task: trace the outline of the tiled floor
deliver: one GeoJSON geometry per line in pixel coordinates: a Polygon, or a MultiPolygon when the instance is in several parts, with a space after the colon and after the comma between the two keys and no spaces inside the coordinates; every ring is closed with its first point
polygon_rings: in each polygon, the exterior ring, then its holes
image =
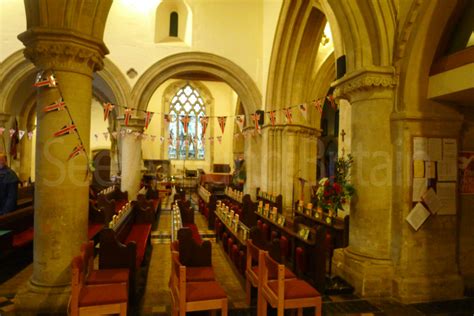
{"type": "MultiPolygon", "coordinates": [[[[432,315],[440,315],[470,316],[474,315],[474,298],[467,298],[462,300],[443,302],[434,302],[423,304],[403,305],[388,299],[361,299],[355,295],[343,295],[339,296],[323,296],[323,315],[345,315],[349,316],[364,315],[401,315],[405,316],[432,315]]],[[[156,230],[152,232],[152,252],[144,294],[139,305],[133,309],[133,315],[170,315],[170,298],[168,284],[170,273],[170,252],[169,248],[170,230],[170,222],[169,203],[165,203],[156,230]]],[[[243,277],[234,269],[227,256],[220,245],[215,242],[212,231],[208,231],[206,219],[196,211],[195,221],[201,234],[209,238],[212,242],[213,265],[217,280],[224,288],[229,298],[229,315],[233,316],[242,315],[256,316],[255,299],[249,307],[245,301],[245,286],[243,277]]],[[[31,255],[23,255],[23,259],[19,257],[10,263],[12,269],[16,267],[20,271],[12,277],[7,276],[5,271],[10,270],[3,265],[0,274],[2,282],[0,286],[0,315],[15,315],[13,302],[15,293],[20,286],[26,283],[32,273],[31,255]]],[[[314,315],[314,311],[307,309],[304,315],[314,315]]],[[[269,309],[269,315],[276,315],[274,310],[269,309]]]]}

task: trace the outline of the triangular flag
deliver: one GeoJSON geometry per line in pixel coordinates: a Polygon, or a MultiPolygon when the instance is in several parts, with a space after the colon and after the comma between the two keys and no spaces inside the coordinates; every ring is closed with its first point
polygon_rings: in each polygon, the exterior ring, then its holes
{"type": "Polygon", "coordinates": [[[258,113],[253,113],[252,115],[252,119],[254,122],[255,126],[255,130],[259,132],[260,132],[259,119],[260,121],[260,114],[258,113]]]}
{"type": "Polygon", "coordinates": [[[164,114],[165,129],[168,129],[168,127],[171,121],[171,115],[169,114],[164,114]]]}
{"type": "Polygon", "coordinates": [[[16,131],[15,129],[10,129],[9,132],[10,138],[12,138],[16,131]]]}
{"type": "Polygon", "coordinates": [[[128,128],[127,130],[126,128],[126,133],[129,134],[130,134],[134,131],[133,130],[128,128]]]}
{"type": "Polygon", "coordinates": [[[138,141],[139,137],[140,139],[141,133],[137,131],[135,133],[134,131],[134,135],[138,141]]]}
{"type": "Polygon", "coordinates": [[[76,126],[73,124],[69,124],[71,125],[66,125],[61,128],[60,130],[53,134],[53,136],[57,137],[60,136],[67,135],[75,132],[76,130],[76,126]]]}
{"type": "Polygon", "coordinates": [[[287,124],[292,124],[292,113],[291,108],[286,108],[285,110],[284,108],[285,115],[287,122],[287,124]]]}
{"type": "Polygon", "coordinates": [[[150,122],[152,118],[154,113],[149,111],[146,112],[145,121],[145,129],[147,129],[150,122]]]}
{"type": "Polygon", "coordinates": [[[206,116],[202,116],[204,117],[200,117],[200,121],[202,126],[202,132],[201,137],[204,137],[208,124],[209,118],[206,116]]]}
{"type": "Polygon", "coordinates": [[[227,116],[223,116],[221,117],[217,117],[220,128],[221,128],[222,134],[224,134],[225,127],[226,123],[227,116]]]}
{"type": "Polygon", "coordinates": [[[331,104],[331,107],[335,110],[337,110],[337,103],[336,105],[334,97],[331,93],[331,95],[327,96],[327,100],[329,100],[331,104]]]}
{"type": "Polygon", "coordinates": [[[61,97],[59,100],[43,108],[43,112],[59,111],[64,110],[65,106],[66,106],[64,101],[63,101],[61,97]]]}
{"type": "Polygon", "coordinates": [[[103,132],[103,137],[104,135],[105,140],[108,140],[109,133],[107,132],[103,132]]]}
{"type": "Polygon", "coordinates": [[[187,135],[188,133],[188,128],[190,120],[190,117],[187,115],[183,116],[180,116],[180,120],[183,125],[184,130],[184,134],[187,135]]]}
{"type": "Polygon", "coordinates": [[[76,146],[71,153],[68,158],[68,160],[69,160],[79,155],[84,149],[84,148],[82,144],[77,146],[76,146]]]}
{"type": "Polygon", "coordinates": [[[124,129],[123,128],[120,132],[121,137],[124,138],[126,134],[126,130],[124,129]]]}
{"type": "Polygon", "coordinates": [[[312,101],[315,108],[321,113],[322,113],[324,104],[321,100],[322,99],[317,99],[312,101]]]}
{"type": "Polygon", "coordinates": [[[210,136],[212,137],[209,137],[209,141],[211,145],[212,144],[214,143],[214,137],[210,136]]]}
{"type": "MultiPolygon", "coordinates": [[[[165,137],[164,136],[160,136],[160,143],[163,144],[165,137]]],[[[153,138],[157,136],[152,136],[153,137],[152,140],[153,140],[155,139],[153,138]]]]}
{"type": "Polygon", "coordinates": [[[275,126],[276,120],[276,111],[274,110],[269,112],[269,116],[272,126],[275,126]]]}
{"type": "Polygon", "coordinates": [[[29,131],[27,135],[29,136],[27,136],[29,141],[30,140],[31,140],[33,136],[33,131],[29,131]]]}
{"type": "Polygon", "coordinates": [[[32,86],[37,87],[42,87],[46,86],[51,87],[55,87],[57,86],[57,82],[55,77],[53,73],[48,74],[44,74],[46,73],[42,71],[37,74],[34,85],[32,86]]]}
{"type": "Polygon", "coordinates": [[[96,132],[94,135],[94,137],[96,140],[97,142],[99,137],[99,136],[96,132]]]}
{"type": "Polygon", "coordinates": [[[300,112],[301,112],[306,122],[307,120],[307,104],[305,103],[303,103],[299,105],[300,112]]]}
{"type": "Polygon", "coordinates": [[[245,120],[245,115],[237,115],[236,118],[236,122],[239,128],[240,132],[242,132],[244,126],[245,120]]]}
{"type": "Polygon", "coordinates": [[[117,139],[117,132],[115,131],[111,133],[112,137],[115,139],[117,139]]]}
{"type": "Polygon", "coordinates": [[[23,137],[25,133],[25,131],[23,130],[19,130],[19,139],[20,141],[23,137]]]}
{"type": "Polygon", "coordinates": [[[222,142],[222,136],[217,136],[217,139],[220,145],[222,142]]]}
{"type": "Polygon", "coordinates": [[[0,127],[0,136],[4,134],[3,133],[5,129],[4,127],[0,127]]]}
{"type": "Polygon", "coordinates": [[[147,134],[143,134],[141,135],[142,139],[147,140],[149,135],[147,134]]]}
{"type": "Polygon", "coordinates": [[[168,139],[168,143],[169,145],[173,145],[173,138],[170,136],[168,139]]]}
{"type": "Polygon", "coordinates": [[[104,121],[106,121],[108,117],[110,112],[112,111],[115,106],[113,104],[109,103],[103,103],[104,113],[104,121]]]}
{"type": "Polygon", "coordinates": [[[128,126],[130,118],[131,118],[131,114],[132,110],[133,109],[125,108],[124,120],[125,126],[128,126]]]}
{"type": "MultiPolygon", "coordinates": [[[[154,142],[156,138],[156,135],[151,135],[151,141],[154,142]]],[[[163,140],[161,140],[163,138],[164,140],[164,137],[160,137],[160,138],[162,144],[163,142],[163,140]]]]}

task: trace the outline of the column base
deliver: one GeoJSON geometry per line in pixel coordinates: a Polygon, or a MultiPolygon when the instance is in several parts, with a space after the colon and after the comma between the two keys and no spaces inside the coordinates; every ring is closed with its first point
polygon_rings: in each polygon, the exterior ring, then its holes
{"type": "Polygon", "coordinates": [[[68,310],[68,305],[71,293],[71,289],[70,286],[46,287],[36,285],[28,281],[28,283],[21,287],[15,298],[15,315],[25,315],[25,316],[42,314],[55,315],[66,315],[68,310]]]}
{"type": "Polygon", "coordinates": [[[379,297],[392,296],[393,265],[391,260],[376,259],[359,255],[351,252],[347,248],[335,250],[332,261],[333,273],[340,276],[352,285],[355,289],[356,294],[360,295],[363,297],[379,297]]]}
{"type": "Polygon", "coordinates": [[[456,274],[446,274],[437,276],[430,275],[411,277],[396,276],[393,281],[393,297],[402,303],[407,304],[431,301],[458,299],[463,297],[464,289],[463,281],[460,275],[456,274]]]}

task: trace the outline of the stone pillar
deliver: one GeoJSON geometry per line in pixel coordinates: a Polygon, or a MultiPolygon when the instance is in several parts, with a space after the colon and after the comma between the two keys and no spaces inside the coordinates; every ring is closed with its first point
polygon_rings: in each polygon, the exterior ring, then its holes
{"type": "Polygon", "coordinates": [[[70,266],[72,258],[80,253],[80,244],[87,240],[88,212],[88,188],[89,184],[88,161],[84,152],[73,159],[67,159],[75,147],[80,144],[75,134],[54,138],[53,134],[71,121],[66,111],[43,113],[43,107],[59,99],[60,90],[83,142],[85,153],[89,153],[90,115],[92,88],[92,73],[102,67],[102,59],[108,51],[102,40],[103,31],[107,15],[112,1],[108,0],[94,2],[83,0],[70,5],[64,0],[47,1],[25,0],[28,30],[18,36],[25,46],[24,56],[34,63],[38,70],[54,70],[59,88],[42,87],[37,89],[37,116],[35,206],[33,274],[27,286],[19,291],[15,301],[16,309],[21,314],[29,314],[65,312],[70,294],[71,273],[70,266]]]}
{"type": "Polygon", "coordinates": [[[8,148],[9,148],[6,141],[9,134],[8,133],[9,126],[7,126],[8,123],[10,119],[10,115],[5,113],[0,113],[0,127],[6,128],[5,129],[2,136],[1,134],[0,138],[0,152],[2,152],[9,156],[9,152],[8,148]]]}
{"type": "MultiPolygon", "coordinates": [[[[254,201],[256,198],[256,188],[260,186],[261,178],[262,148],[261,150],[262,141],[260,135],[250,135],[245,137],[245,141],[244,156],[246,168],[246,180],[244,188],[244,194],[250,194],[250,195],[254,201]]],[[[251,133],[253,129],[252,127],[248,127],[243,130],[250,133],[251,133]]]]}
{"type": "Polygon", "coordinates": [[[128,126],[125,126],[123,117],[117,121],[119,121],[119,134],[118,132],[121,175],[121,191],[127,191],[129,200],[135,200],[140,188],[142,160],[141,137],[138,137],[134,134],[137,132],[142,133],[145,125],[144,119],[130,119],[128,126]]]}
{"type": "Polygon", "coordinates": [[[348,75],[334,83],[336,97],[348,99],[351,104],[351,144],[354,163],[352,170],[352,182],[356,189],[356,196],[352,199],[351,204],[349,239],[349,246],[344,249],[338,249],[333,258],[333,268],[335,273],[341,275],[355,287],[357,293],[364,296],[378,296],[391,295],[393,272],[393,264],[391,255],[392,177],[392,146],[390,128],[390,117],[394,103],[393,98],[393,88],[395,84],[392,67],[359,71],[348,75]]]}

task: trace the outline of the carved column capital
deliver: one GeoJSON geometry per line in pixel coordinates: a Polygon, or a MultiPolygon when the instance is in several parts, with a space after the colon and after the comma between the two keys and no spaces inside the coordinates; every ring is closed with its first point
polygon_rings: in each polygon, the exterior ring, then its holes
{"type": "Polygon", "coordinates": [[[133,118],[129,119],[129,121],[128,125],[125,125],[124,118],[125,117],[121,117],[117,119],[118,124],[118,128],[119,132],[122,128],[129,129],[130,129],[134,132],[142,132],[144,131],[145,123],[145,119],[139,118],[133,118]]]}
{"type": "Polygon", "coordinates": [[[65,29],[53,30],[40,27],[36,27],[28,30],[17,37],[26,45],[24,52],[25,57],[33,62],[38,68],[46,70],[50,69],[62,71],[75,72],[91,76],[93,72],[103,69],[103,58],[109,52],[102,41],[74,31],[65,29]]]}
{"type": "Polygon", "coordinates": [[[394,75],[394,67],[366,67],[368,68],[361,69],[348,74],[332,83],[331,86],[335,87],[334,94],[336,98],[342,98],[347,99],[351,102],[357,101],[362,99],[381,98],[391,98],[393,94],[393,90],[397,83],[396,77],[394,75]]]}
{"type": "Polygon", "coordinates": [[[283,129],[284,133],[288,135],[297,135],[299,134],[303,136],[307,136],[316,138],[320,136],[321,132],[321,130],[301,125],[286,125],[283,129]]]}

